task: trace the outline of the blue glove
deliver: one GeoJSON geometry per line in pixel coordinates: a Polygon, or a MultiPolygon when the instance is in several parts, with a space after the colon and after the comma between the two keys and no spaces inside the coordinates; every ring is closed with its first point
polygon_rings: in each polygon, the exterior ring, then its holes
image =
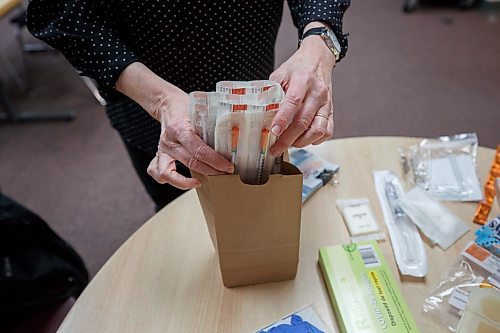
{"type": "Polygon", "coordinates": [[[325,333],[308,322],[303,320],[300,316],[296,315],[291,315],[291,325],[286,324],[282,324],[278,326],[274,327],[267,331],[262,331],[259,333],[325,333]]]}

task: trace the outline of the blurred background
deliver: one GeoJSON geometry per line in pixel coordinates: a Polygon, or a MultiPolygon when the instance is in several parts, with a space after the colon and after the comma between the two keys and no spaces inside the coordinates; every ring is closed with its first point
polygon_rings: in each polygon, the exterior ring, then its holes
{"type": "MultiPolygon", "coordinates": [[[[455,1],[419,3],[410,14],[402,11],[403,2],[399,0],[354,1],[344,19],[344,31],[350,33],[349,50],[346,58],[334,69],[334,102],[336,114],[335,138],[374,135],[398,135],[427,137],[476,131],[481,145],[494,148],[500,141],[500,1],[483,1],[464,11],[455,1]]],[[[22,54],[16,36],[16,22],[10,22],[23,8],[13,8],[2,13],[0,20],[0,78],[2,92],[17,112],[53,112],[61,114],[71,111],[77,114],[72,121],[16,122],[0,121],[0,189],[38,214],[80,253],[92,277],[118,247],[154,213],[154,207],[139,181],[117,133],[111,128],[103,107],[75,71],[59,53],[50,51],[22,54]]],[[[276,48],[276,66],[286,60],[297,47],[297,35],[286,6],[276,48]]],[[[21,33],[25,42],[37,42],[22,28],[21,33]]],[[[0,112],[5,118],[6,108],[2,106],[0,112]]]]}

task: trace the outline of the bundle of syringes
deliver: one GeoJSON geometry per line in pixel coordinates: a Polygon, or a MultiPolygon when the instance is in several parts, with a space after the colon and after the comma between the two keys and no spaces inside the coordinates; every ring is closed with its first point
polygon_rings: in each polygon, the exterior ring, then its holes
{"type": "Polygon", "coordinates": [[[263,81],[223,81],[216,83],[216,92],[203,92],[197,91],[189,94],[191,123],[196,133],[210,146],[233,163],[235,167],[235,174],[239,174],[242,181],[248,184],[264,184],[271,173],[280,173],[281,157],[276,158],[272,157],[268,150],[275,142],[277,138],[271,133],[271,125],[274,118],[284,97],[284,92],[280,85],[274,82],[261,80],[263,81]]]}

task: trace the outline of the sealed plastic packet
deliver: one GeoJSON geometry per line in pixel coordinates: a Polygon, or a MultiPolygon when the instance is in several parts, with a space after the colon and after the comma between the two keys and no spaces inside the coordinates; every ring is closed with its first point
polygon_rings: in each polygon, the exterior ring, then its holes
{"type": "Polygon", "coordinates": [[[209,146],[214,147],[214,140],[217,112],[217,108],[220,98],[220,94],[209,92],[194,91],[189,94],[190,118],[191,124],[196,134],[206,142],[209,146]]]}
{"type": "Polygon", "coordinates": [[[336,205],[341,212],[344,220],[348,228],[353,243],[361,242],[371,240],[382,240],[386,238],[375,219],[374,215],[371,208],[370,203],[368,198],[358,198],[356,199],[340,199],[336,201],[336,205]]]}
{"type": "Polygon", "coordinates": [[[247,82],[233,81],[224,81],[217,83],[216,92],[193,92],[189,94],[190,104],[190,119],[194,131],[209,145],[235,165],[235,173],[239,174],[243,182],[250,184],[264,184],[271,173],[279,173],[281,169],[281,158],[274,158],[269,153],[269,149],[275,142],[277,138],[272,134],[270,128],[275,115],[284,97],[284,92],[280,85],[271,81],[251,81],[247,82]]]}
{"type": "Polygon", "coordinates": [[[246,164],[240,173],[240,177],[243,182],[249,184],[263,184],[267,181],[272,169],[275,160],[269,152],[269,149],[276,139],[270,130],[272,121],[277,111],[277,108],[270,108],[263,112],[251,112],[246,114],[249,127],[246,150],[244,153],[247,155],[246,164]]]}
{"type": "MultiPolygon", "coordinates": [[[[478,246],[471,241],[465,248],[459,258],[453,265],[449,271],[444,274],[436,287],[424,301],[422,308],[424,313],[428,318],[445,327],[451,332],[459,332],[463,333],[482,332],[481,330],[463,330],[471,325],[469,316],[463,314],[467,312],[470,302],[474,302],[474,291],[478,288],[499,289],[500,285],[498,281],[498,272],[500,265],[495,256],[485,249],[478,246]]],[[[494,313],[498,313],[498,306],[495,310],[494,303],[490,304],[486,304],[483,308],[494,313]],[[488,310],[492,306],[494,307],[488,310]]],[[[486,330],[484,332],[494,332],[496,331],[486,330]]],[[[499,301],[497,298],[497,305],[499,301]]]]}
{"type": "Polygon", "coordinates": [[[374,171],[373,174],[376,190],[381,206],[385,223],[387,227],[391,241],[393,250],[399,269],[403,275],[409,275],[417,277],[422,277],[426,275],[428,270],[426,254],[422,239],[415,225],[404,212],[399,205],[398,200],[403,194],[403,190],[399,180],[395,174],[388,169],[383,171],[374,171]]]}
{"type": "Polygon", "coordinates": [[[220,154],[232,162],[235,166],[235,173],[239,173],[239,169],[238,166],[243,164],[246,162],[242,158],[241,149],[248,135],[248,129],[245,127],[246,123],[245,112],[231,112],[233,113],[228,113],[218,118],[215,133],[216,139],[214,149],[220,154]]]}
{"type": "Polygon", "coordinates": [[[269,152],[269,148],[276,142],[277,138],[271,131],[271,125],[274,118],[278,110],[279,106],[278,104],[272,104],[266,111],[263,116],[262,122],[262,126],[259,145],[259,155],[257,167],[257,183],[260,184],[266,183],[268,179],[270,174],[272,174],[275,167],[280,164],[279,159],[272,156],[269,152]]]}
{"type": "Polygon", "coordinates": [[[277,138],[271,133],[270,128],[273,119],[279,107],[278,103],[263,105],[231,104],[225,102],[221,102],[217,117],[215,134],[216,138],[215,147],[216,151],[230,160],[234,159],[235,169],[244,183],[251,184],[261,184],[266,182],[275,164],[275,159],[269,153],[269,149],[277,138]],[[237,134],[237,140],[234,139],[237,134]]]}
{"type": "Polygon", "coordinates": [[[250,108],[255,108],[247,111],[261,112],[268,105],[273,105],[282,101],[284,94],[280,85],[275,85],[262,92],[249,93],[245,94],[231,94],[220,92],[207,92],[197,91],[189,93],[190,111],[190,120],[194,131],[211,147],[215,147],[215,139],[214,141],[216,120],[219,116],[229,112],[232,105],[237,105],[250,108]]]}
{"type": "Polygon", "coordinates": [[[262,93],[274,87],[278,86],[281,88],[278,83],[272,81],[266,80],[257,80],[255,81],[220,81],[216,83],[216,92],[239,95],[257,94],[262,93]]]}
{"type": "Polygon", "coordinates": [[[467,133],[448,136],[444,136],[433,139],[424,139],[419,144],[404,148],[399,149],[404,174],[406,179],[430,192],[437,200],[463,201],[478,201],[482,199],[482,194],[476,171],[476,158],[478,142],[476,133],[467,133]]]}
{"type": "Polygon", "coordinates": [[[481,333],[500,332],[500,290],[493,288],[480,286],[473,289],[470,294],[468,301],[458,327],[457,333],[481,333]]]}
{"type": "Polygon", "coordinates": [[[442,249],[446,250],[457,240],[470,230],[468,226],[439,202],[434,199],[424,190],[419,187],[415,187],[400,198],[399,203],[401,207],[404,211],[419,228],[433,243],[437,243],[442,249]]]}
{"type": "Polygon", "coordinates": [[[484,224],[488,219],[489,214],[494,203],[495,191],[497,198],[497,202],[500,206],[500,143],[496,149],[495,159],[491,167],[488,179],[484,187],[484,200],[480,202],[475,213],[473,221],[479,224],[484,224]]]}

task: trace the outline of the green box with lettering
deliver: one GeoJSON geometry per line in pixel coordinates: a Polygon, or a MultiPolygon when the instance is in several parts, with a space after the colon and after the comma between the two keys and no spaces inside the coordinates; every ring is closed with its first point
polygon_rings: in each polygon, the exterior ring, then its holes
{"type": "Polygon", "coordinates": [[[412,317],[388,266],[376,242],[372,241],[353,244],[324,247],[319,250],[319,261],[323,275],[334,309],[342,333],[376,333],[380,332],[395,333],[415,333],[419,332],[415,322],[412,317]]]}

